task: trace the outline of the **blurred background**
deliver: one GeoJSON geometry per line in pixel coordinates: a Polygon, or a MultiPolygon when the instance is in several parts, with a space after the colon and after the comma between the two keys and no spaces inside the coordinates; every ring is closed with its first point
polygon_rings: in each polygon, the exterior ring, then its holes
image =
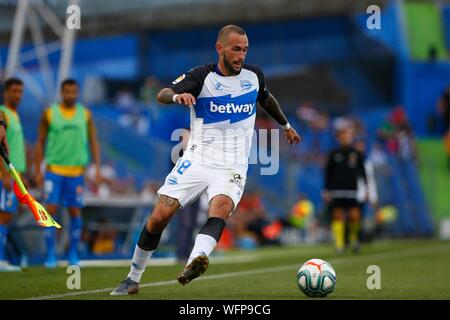
{"type": "MultiPolygon", "coordinates": [[[[375,1],[275,0],[127,0],[80,0],[76,1],[50,0],[0,0],[0,80],[15,75],[25,82],[25,92],[19,110],[26,138],[28,162],[32,162],[39,120],[44,109],[56,99],[60,80],[70,76],[80,82],[80,99],[93,113],[101,145],[103,185],[92,184],[95,174],[91,167],[87,169],[83,239],[80,251],[84,264],[113,263],[130,258],[142,226],[156,198],[156,192],[171,169],[170,151],[178,141],[171,141],[171,133],[177,128],[189,128],[189,113],[181,107],[159,105],[156,101],[157,92],[190,68],[218,60],[214,47],[218,31],[225,24],[237,24],[247,31],[250,43],[247,63],[257,64],[264,70],[268,87],[281,103],[290,121],[305,140],[293,149],[280,138],[280,170],[275,176],[260,175],[260,164],[250,165],[245,193],[235,216],[230,220],[219,244],[220,252],[236,248],[251,250],[266,245],[311,244],[329,242],[330,236],[325,205],[322,201],[323,167],[327,153],[337,145],[332,130],[336,123],[344,118],[352,122],[356,130],[358,144],[373,168],[372,182],[376,188],[371,202],[364,206],[362,240],[425,237],[450,238],[449,170],[450,162],[449,103],[450,5],[448,1],[386,0],[375,1]],[[81,11],[80,30],[64,28],[69,4],[78,5],[81,11]],[[372,13],[365,12],[370,4],[381,8],[381,28],[368,29],[367,21],[372,13]]],[[[31,214],[22,208],[21,213],[15,216],[7,245],[7,256],[15,263],[41,264],[45,255],[43,231],[35,223],[31,214]]],[[[181,229],[196,232],[206,218],[206,203],[202,200],[189,214],[191,223],[185,228],[178,215],[164,233],[157,256],[175,262],[181,229]]],[[[259,109],[256,128],[278,128],[276,124],[259,109]]],[[[68,240],[67,227],[59,233],[58,255],[64,260],[68,240]]],[[[64,226],[69,220],[64,211],[56,218],[64,226]]],[[[29,165],[27,175],[33,188],[33,167],[29,165]]],[[[40,190],[32,189],[38,197],[40,190]]]]}

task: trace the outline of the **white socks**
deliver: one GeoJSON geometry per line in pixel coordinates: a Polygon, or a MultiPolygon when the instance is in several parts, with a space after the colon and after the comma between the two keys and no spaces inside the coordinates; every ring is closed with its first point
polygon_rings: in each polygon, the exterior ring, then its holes
{"type": "Polygon", "coordinates": [[[200,255],[204,255],[209,256],[214,249],[217,244],[217,241],[212,237],[208,235],[204,234],[198,234],[196,237],[195,243],[187,263],[186,265],[190,264],[192,260],[200,255]]]}
{"type": "MultiPolygon", "coordinates": [[[[155,250],[147,251],[142,249],[136,245],[132,260],[131,269],[128,276],[132,281],[139,283],[144,272],[147,264],[150,258],[155,250]]],[[[187,264],[191,263],[192,260],[200,255],[204,255],[209,256],[214,249],[218,242],[212,237],[208,235],[204,234],[198,234],[196,237],[195,243],[189,258],[187,264]]]]}
{"type": "Polygon", "coordinates": [[[142,276],[145,270],[147,264],[151,256],[155,250],[149,251],[144,250],[140,248],[137,244],[133,255],[131,269],[128,275],[129,279],[130,277],[132,281],[139,283],[142,276]]]}

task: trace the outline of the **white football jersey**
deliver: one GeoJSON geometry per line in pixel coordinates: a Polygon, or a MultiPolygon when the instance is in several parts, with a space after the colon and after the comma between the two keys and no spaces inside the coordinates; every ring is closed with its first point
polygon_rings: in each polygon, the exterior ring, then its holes
{"type": "Polygon", "coordinates": [[[223,168],[241,168],[246,170],[248,165],[248,159],[251,147],[256,114],[257,102],[266,100],[269,94],[264,81],[264,75],[258,67],[245,64],[238,75],[232,76],[223,76],[218,69],[216,63],[194,68],[174,81],[171,87],[176,93],[191,93],[196,99],[196,104],[190,109],[191,133],[187,148],[184,155],[206,165],[223,168]]]}

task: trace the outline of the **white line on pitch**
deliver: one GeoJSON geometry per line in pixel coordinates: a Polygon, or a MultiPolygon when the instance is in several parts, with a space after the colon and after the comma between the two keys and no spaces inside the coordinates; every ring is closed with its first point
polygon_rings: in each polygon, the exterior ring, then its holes
{"type": "MultiPolygon", "coordinates": [[[[372,259],[378,259],[401,258],[423,254],[433,254],[439,252],[449,252],[449,247],[443,247],[441,244],[427,247],[412,249],[392,251],[387,253],[380,253],[350,257],[337,258],[328,260],[332,265],[344,264],[349,261],[372,259]]],[[[298,264],[286,265],[275,267],[256,269],[211,275],[201,277],[195,280],[196,282],[201,281],[227,278],[240,276],[253,275],[263,273],[269,273],[285,271],[295,269],[300,267],[299,263],[298,264]]],[[[104,288],[94,290],[70,292],[61,294],[57,294],[44,296],[27,298],[24,300],[43,300],[56,299],[74,296],[86,295],[98,293],[109,292],[115,288],[104,288]]],[[[167,281],[152,282],[139,285],[141,286],[139,288],[162,286],[177,284],[177,280],[169,280],[167,281]]]]}
{"type": "MultiPolygon", "coordinates": [[[[79,264],[81,268],[86,267],[121,267],[130,266],[131,259],[105,259],[101,260],[81,260],[79,264]]],[[[259,260],[258,257],[249,255],[221,256],[215,255],[210,258],[211,263],[216,264],[244,263],[255,262],[259,260]]],[[[149,260],[148,266],[174,266],[178,264],[176,257],[169,257],[167,258],[157,258],[149,260]]],[[[58,267],[66,267],[69,265],[67,260],[63,260],[58,262],[58,267]]]]}

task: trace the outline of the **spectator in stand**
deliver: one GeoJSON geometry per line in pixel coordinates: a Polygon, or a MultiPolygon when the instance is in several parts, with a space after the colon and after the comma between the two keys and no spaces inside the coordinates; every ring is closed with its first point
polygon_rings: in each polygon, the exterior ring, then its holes
{"type": "Polygon", "coordinates": [[[136,104],[136,99],[132,91],[126,87],[123,87],[117,94],[115,98],[115,102],[119,108],[126,111],[132,109],[136,104]]]}
{"type": "Polygon", "coordinates": [[[328,141],[330,122],[329,116],[327,112],[318,110],[311,102],[305,102],[298,107],[296,111],[296,115],[302,126],[302,129],[305,134],[303,143],[299,145],[295,150],[303,161],[306,163],[316,163],[323,160],[322,157],[328,148],[328,141]]]}
{"type": "Polygon", "coordinates": [[[116,170],[111,162],[106,162],[101,164],[100,168],[100,172],[102,176],[100,184],[96,185],[95,182],[95,167],[92,165],[89,166],[86,172],[86,183],[90,192],[100,197],[105,198],[109,197],[112,194],[122,194],[135,192],[133,187],[134,181],[122,179],[118,178],[116,170]]]}
{"type": "Polygon", "coordinates": [[[245,247],[250,246],[261,245],[278,243],[278,237],[281,232],[281,224],[277,221],[271,222],[268,217],[262,201],[260,190],[254,189],[255,190],[250,190],[244,194],[237,208],[235,213],[230,219],[229,225],[236,239],[238,244],[245,247]]]}
{"type": "Polygon", "coordinates": [[[117,94],[115,97],[115,103],[118,110],[122,113],[119,119],[119,124],[125,127],[131,127],[135,128],[138,126],[138,122],[140,117],[140,109],[137,105],[136,98],[131,90],[127,87],[123,87],[117,94]]]}
{"type": "Polygon", "coordinates": [[[409,123],[405,110],[402,106],[398,106],[392,113],[392,120],[395,127],[396,133],[396,138],[398,142],[398,151],[397,155],[399,159],[406,161],[415,160],[417,155],[415,140],[412,128],[409,123]]]}
{"type": "Polygon", "coordinates": [[[84,82],[82,95],[82,99],[85,103],[89,105],[93,105],[104,102],[106,99],[106,88],[104,80],[100,77],[96,76],[88,76],[84,82]]]}
{"type": "Polygon", "coordinates": [[[390,182],[391,170],[388,164],[388,157],[381,142],[377,141],[373,143],[373,144],[368,156],[368,160],[372,163],[373,167],[374,175],[377,179],[376,180],[376,189],[378,193],[378,199],[377,204],[382,205],[389,203],[392,198],[393,193],[390,182]]]}
{"type": "Polygon", "coordinates": [[[395,155],[400,160],[405,161],[416,160],[417,154],[415,140],[412,129],[407,118],[406,112],[402,106],[397,106],[390,115],[388,119],[379,130],[378,135],[379,139],[384,142],[388,153],[395,155]]]}
{"type": "Polygon", "coordinates": [[[146,79],[144,83],[140,89],[140,98],[143,103],[150,108],[153,108],[154,106],[157,102],[156,98],[161,88],[157,79],[157,78],[151,76],[146,79]]]}
{"type": "Polygon", "coordinates": [[[305,124],[309,125],[309,124],[317,119],[319,115],[318,111],[314,108],[314,105],[310,102],[305,102],[298,107],[296,113],[299,120],[305,124]]]}
{"type": "Polygon", "coordinates": [[[284,218],[280,219],[280,221],[284,227],[296,229],[296,230],[300,231],[301,240],[305,241],[307,236],[308,227],[312,226],[314,219],[314,213],[315,211],[313,202],[303,195],[299,195],[297,200],[292,206],[290,211],[284,218]]]}
{"type": "Polygon", "coordinates": [[[140,99],[145,107],[145,117],[141,116],[138,125],[142,133],[149,133],[149,127],[155,122],[160,120],[161,110],[161,106],[157,102],[156,96],[160,92],[161,87],[156,77],[151,76],[146,79],[144,83],[140,89],[140,99]]]}
{"type": "Polygon", "coordinates": [[[98,222],[98,229],[93,235],[91,241],[91,252],[96,255],[105,255],[114,253],[116,250],[116,245],[117,231],[110,225],[109,221],[105,218],[101,218],[98,222]]]}
{"type": "Polygon", "coordinates": [[[395,128],[393,124],[388,120],[387,122],[386,120],[378,130],[377,135],[378,139],[384,147],[387,153],[391,155],[395,155],[397,153],[398,145],[395,135],[395,128]]]}
{"type": "Polygon", "coordinates": [[[142,191],[141,190],[140,196],[142,200],[151,202],[156,203],[156,202],[158,198],[157,191],[160,187],[160,183],[153,181],[151,181],[147,183],[146,184],[142,191]]]}

